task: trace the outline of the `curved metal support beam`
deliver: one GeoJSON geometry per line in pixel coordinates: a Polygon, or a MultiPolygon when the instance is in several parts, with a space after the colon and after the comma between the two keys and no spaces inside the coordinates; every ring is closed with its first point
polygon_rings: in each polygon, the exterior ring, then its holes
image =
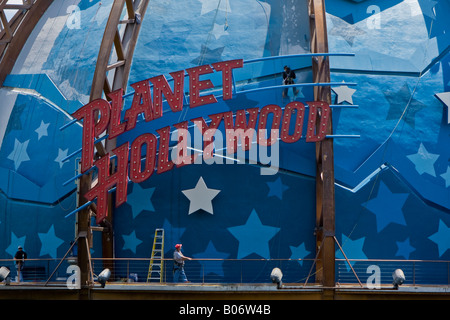
{"type": "Polygon", "coordinates": [[[0,19],[3,29],[0,33],[0,87],[2,87],[7,75],[11,72],[16,60],[19,55],[29,36],[44,13],[48,8],[52,4],[53,0],[22,0],[22,4],[9,4],[7,0],[0,0],[0,19]],[[9,9],[16,9],[18,10],[14,16],[8,21],[4,11],[9,9]]]}
{"type": "Polygon", "coordinates": [[[149,1],[150,0],[115,0],[105,30],[98,56],[90,97],[91,101],[102,97],[103,93],[107,93],[121,88],[126,89],[130,68],[142,21],[144,17],[149,1]],[[112,86],[107,80],[107,72],[111,70],[115,70],[114,79],[112,86]],[[129,19],[122,21],[120,19],[125,3],[129,19]],[[113,45],[118,59],[116,62],[110,63],[110,58],[113,47],[113,45]],[[126,24],[125,30],[122,37],[121,36],[118,27],[122,22],[126,24]]]}

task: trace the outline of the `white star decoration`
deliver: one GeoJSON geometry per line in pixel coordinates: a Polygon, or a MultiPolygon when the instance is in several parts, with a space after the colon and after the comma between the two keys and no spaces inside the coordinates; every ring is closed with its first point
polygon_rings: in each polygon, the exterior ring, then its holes
{"type": "MultiPolygon", "coordinates": [[[[352,95],[357,91],[354,89],[352,89],[347,86],[343,85],[344,86],[335,87],[331,89],[337,94],[338,99],[337,103],[339,104],[343,102],[347,102],[351,104],[353,104],[352,95]]],[[[341,82],[345,84],[345,82],[343,81],[341,82]]]]}
{"type": "Polygon", "coordinates": [[[217,41],[221,36],[226,35],[228,35],[228,33],[225,29],[225,25],[221,25],[214,23],[214,27],[213,28],[212,33],[215,37],[217,41]]]}
{"type": "Polygon", "coordinates": [[[450,92],[445,92],[443,93],[439,93],[435,95],[445,106],[446,104],[447,110],[447,123],[450,124],[450,92]]]}
{"type": "Polygon", "coordinates": [[[60,168],[64,167],[62,166],[67,162],[63,162],[62,159],[65,159],[63,158],[67,157],[68,149],[63,150],[59,148],[58,152],[58,156],[57,157],[54,161],[59,163],[60,168]]]}
{"type": "Polygon", "coordinates": [[[201,176],[194,189],[191,189],[182,191],[185,196],[190,200],[189,214],[197,211],[198,210],[202,209],[211,214],[213,214],[213,210],[212,201],[217,195],[221,191],[213,189],[208,189],[202,177],[201,176]]]}
{"type": "Polygon", "coordinates": [[[15,139],[14,147],[13,151],[9,154],[7,158],[13,161],[14,163],[15,170],[17,171],[20,166],[22,162],[31,160],[30,159],[26,150],[27,150],[28,144],[30,140],[26,140],[26,141],[22,143],[17,139],[15,139]]]}
{"type": "Polygon", "coordinates": [[[437,154],[433,154],[428,152],[424,145],[421,143],[417,153],[415,154],[408,155],[407,157],[410,161],[414,163],[415,167],[419,174],[427,173],[433,176],[434,177],[436,177],[435,169],[434,168],[434,164],[438,158],[440,156],[437,154]]]}
{"type": "Polygon", "coordinates": [[[35,131],[38,135],[38,140],[39,140],[44,136],[48,136],[48,134],[47,130],[50,123],[44,123],[41,119],[41,123],[40,125],[35,131]]]}

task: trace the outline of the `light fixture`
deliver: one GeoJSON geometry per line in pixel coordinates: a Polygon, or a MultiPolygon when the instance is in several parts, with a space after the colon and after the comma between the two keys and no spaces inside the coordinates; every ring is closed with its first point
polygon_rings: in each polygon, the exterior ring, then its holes
{"type": "Polygon", "coordinates": [[[398,289],[398,286],[403,284],[405,280],[405,276],[402,270],[401,269],[397,269],[392,273],[394,289],[398,289]]]}
{"type": "Polygon", "coordinates": [[[10,276],[10,270],[6,267],[2,266],[0,269],[0,282],[1,282],[5,281],[5,285],[9,285],[10,283],[10,279],[9,274],[10,276]]]}
{"type": "Polygon", "coordinates": [[[271,273],[270,278],[272,282],[277,284],[277,288],[280,289],[282,286],[282,277],[283,275],[280,269],[278,268],[274,268],[271,273]]]}
{"type": "Polygon", "coordinates": [[[102,288],[104,288],[106,283],[109,279],[111,275],[111,271],[107,268],[106,268],[99,274],[98,278],[98,282],[101,284],[102,288]]]}

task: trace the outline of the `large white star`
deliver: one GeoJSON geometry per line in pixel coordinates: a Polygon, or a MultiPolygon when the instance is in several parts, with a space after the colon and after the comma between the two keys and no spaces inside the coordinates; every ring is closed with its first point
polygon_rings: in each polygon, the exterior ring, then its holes
{"type": "Polygon", "coordinates": [[[13,161],[14,161],[14,165],[16,172],[20,166],[22,162],[31,160],[30,159],[26,150],[27,150],[28,144],[30,140],[26,140],[26,141],[22,143],[17,139],[15,139],[15,142],[13,151],[9,154],[7,158],[13,161]]]}
{"type": "Polygon", "coordinates": [[[185,196],[190,200],[189,214],[190,214],[198,210],[202,209],[206,211],[211,214],[213,214],[213,210],[212,201],[217,195],[221,190],[212,189],[208,189],[202,177],[201,176],[194,189],[184,190],[182,191],[185,196]]]}
{"type": "Polygon", "coordinates": [[[67,162],[63,162],[62,160],[67,157],[68,149],[63,150],[59,148],[58,152],[58,156],[56,157],[54,161],[59,163],[60,168],[64,167],[62,166],[67,162]]]}
{"type": "Polygon", "coordinates": [[[416,154],[408,155],[407,158],[414,163],[415,167],[419,174],[427,173],[435,177],[436,177],[435,169],[434,168],[434,164],[438,158],[440,156],[437,154],[433,154],[428,152],[422,143],[421,143],[417,153],[416,154]]]}
{"type": "Polygon", "coordinates": [[[220,25],[216,23],[214,23],[214,27],[213,28],[212,33],[215,37],[217,41],[221,36],[230,34],[225,30],[225,25],[220,25]]]}
{"type": "MultiPolygon", "coordinates": [[[[353,101],[352,96],[356,90],[348,87],[349,86],[342,85],[344,86],[335,87],[331,89],[337,94],[338,99],[337,103],[339,104],[346,101],[347,102],[351,104],[353,104],[353,101]]],[[[343,81],[341,82],[345,84],[345,82],[343,81]]]]}
{"type": "Polygon", "coordinates": [[[447,108],[447,123],[450,124],[450,92],[445,92],[443,93],[439,93],[435,95],[447,108]]]}
{"type": "Polygon", "coordinates": [[[38,135],[38,140],[39,140],[44,136],[48,136],[48,134],[47,130],[50,123],[44,123],[41,119],[41,123],[40,125],[35,131],[38,135]]]}

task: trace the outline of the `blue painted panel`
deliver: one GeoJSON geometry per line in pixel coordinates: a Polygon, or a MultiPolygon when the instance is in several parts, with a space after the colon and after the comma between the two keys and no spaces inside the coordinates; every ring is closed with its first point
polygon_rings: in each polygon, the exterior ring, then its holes
{"type": "MultiPolygon", "coordinates": [[[[360,107],[335,109],[333,116],[334,133],[360,135],[359,139],[335,139],[336,203],[336,235],[348,258],[450,260],[449,238],[450,185],[448,104],[435,96],[450,91],[450,32],[447,20],[449,1],[362,1],[326,0],[330,52],[356,53],[354,57],[331,57],[332,81],[346,83],[332,88],[333,103],[360,107]],[[349,82],[357,83],[356,87],[344,87],[349,82]]],[[[247,258],[313,259],[315,249],[315,174],[314,145],[303,140],[293,144],[280,143],[280,169],[276,175],[261,175],[260,166],[252,164],[195,164],[154,175],[141,184],[130,184],[127,203],[115,210],[115,242],[117,257],[150,258],[154,229],[162,227],[166,230],[166,256],[170,257],[175,243],[182,242],[185,254],[197,258],[223,258],[232,260],[210,264],[197,260],[188,263],[188,277],[195,281],[234,282],[243,279],[249,282],[266,282],[274,263],[264,260],[243,264],[247,258]],[[189,213],[193,201],[183,191],[194,189],[201,178],[209,189],[221,191],[211,199],[213,214],[204,209],[189,213]]],[[[64,164],[55,160],[78,149],[81,142],[81,126],[74,125],[62,131],[58,128],[70,120],[67,115],[87,101],[97,52],[111,2],[77,1],[81,14],[80,29],[72,29],[65,22],[73,18],[66,10],[73,1],[57,1],[46,13],[21,54],[2,91],[6,106],[2,110],[2,137],[0,156],[0,257],[9,258],[19,243],[23,244],[32,257],[61,257],[73,238],[74,216],[63,218],[75,208],[75,183],[62,188],[62,183],[75,175],[75,158],[64,164]],[[38,39],[44,39],[49,47],[37,47],[38,39]]],[[[309,29],[305,1],[299,1],[290,9],[281,1],[220,1],[197,0],[170,5],[163,1],[151,1],[143,24],[132,65],[129,84],[162,74],[223,60],[259,58],[309,52],[309,29]]],[[[118,144],[133,140],[141,134],[197,117],[223,112],[275,104],[283,108],[288,103],[279,90],[239,93],[231,100],[174,113],[165,104],[163,117],[147,123],[141,119],[134,130],[119,136],[118,144]]],[[[239,91],[281,84],[282,65],[287,64],[297,70],[298,82],[312,82],[310,58],[251,63],[235,73],[239,91]]],[[[280,265],[287,281],[303,282],[306,278],[312,262],[289,261],[280,265]]],[[[438,268],[431,278],[425,265],[415,270],[425,277],[415,283],[442,283],[445,270],[438,268]]],[[[354,281],[351,270],[339,261],[337,268],[339,276],[354,281]]],[[[307,102],[313,97],[312,88],[303,88],[298,100],[307,102]]],[[[355,262],[353,266],[365,281],[367,263],[355,262]]],[[[101,257],[100,240],[96,235],[93,256],[101,257]]],[[[393,265],[381,265],[383,273],[389,274],[393,265]]],[[[208,77],[218,86],[220,73],[208,77]]],[[[137,270],[140,279],[146,278],[146,269],[137,270]]],[[[408,280],[413,271],[405,265],[408,280]]],[[[131,98],[126,98],[125,107],[131,106],[131,98]]]]}

